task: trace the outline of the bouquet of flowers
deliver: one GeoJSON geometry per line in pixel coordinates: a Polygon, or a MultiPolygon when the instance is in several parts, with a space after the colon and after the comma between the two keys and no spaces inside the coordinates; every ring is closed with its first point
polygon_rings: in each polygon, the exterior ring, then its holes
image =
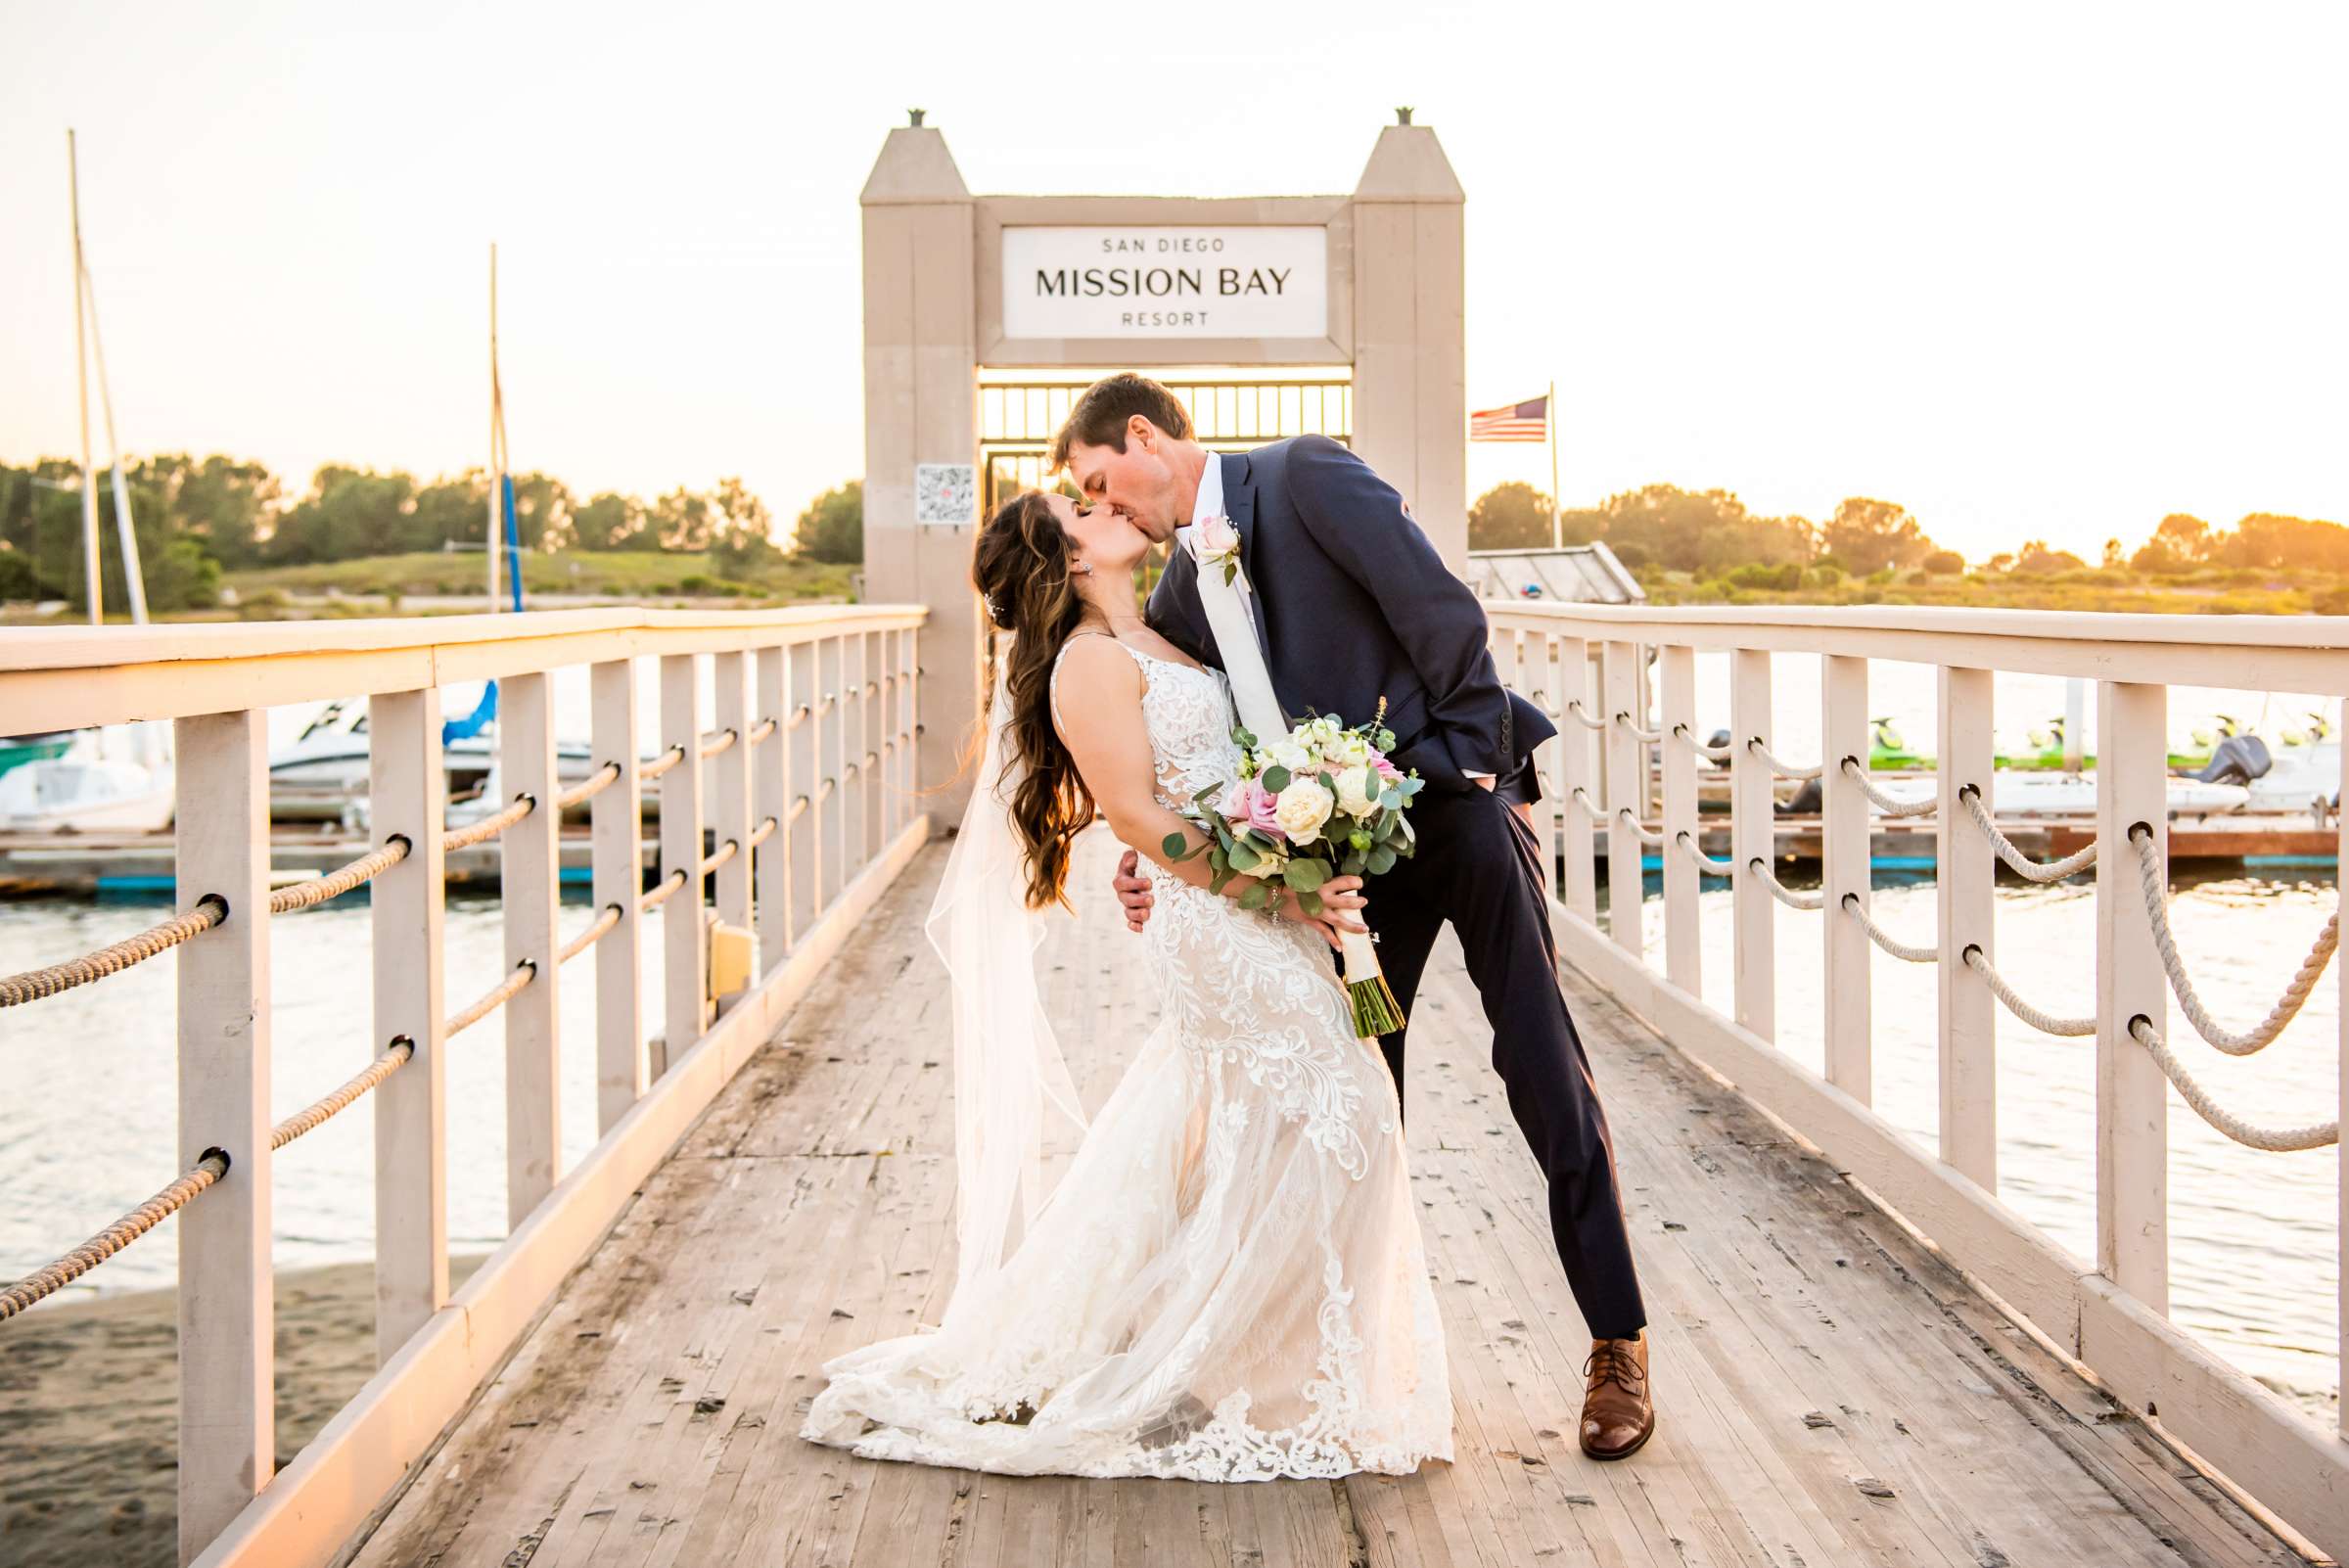
{"type": "MultiPolygon", "coordinates": [[[[1238,899],[1243,908],[1265,908],[1276,882],[1290,891],[1309,916],[1322,912],[1318,890],[1334,875],[1376,876],[1414,853],[1415,840],[1405,812],[1425,781],[1395,767],[1386,755],[1396,737],[1383,726],[1384,701],[1371,722],[1350,727],[1334,716],[1315,716],[1266,743],[1242,727],[1232,734],[1242,753],[1237,779],[1199,791],[1188,818],[1207,836],[1196,846],[1183,833],[1170,834],[1163,847],[1171,859],[1183,860],[1203,853],[1209,857],[1212,890],[1221,894],[1233,877],[1254,879],[1238,899]]],[[[1359,1036],[1373,1037],[1403,1028],[1402,1011],[1379,967],[1371,942],[1361,933],[1340,932],[1345,977],[1359,1036]]]]}

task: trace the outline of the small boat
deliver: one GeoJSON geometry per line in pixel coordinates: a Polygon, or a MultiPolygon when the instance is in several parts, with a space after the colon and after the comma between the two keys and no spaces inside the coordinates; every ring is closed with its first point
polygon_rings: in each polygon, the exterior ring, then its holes
{"type": "Polygon", "coordinates": [[[0,831],[37,833],[159,832],[172,824],[174,806],[174,771],[169,751],[169,725],[158,722],[145,722],[73,732],[70,744],[61,753],[0,774],[0,831]]]}
{"type": "Polygon", "coordinates": [[[1871,741],[1867,767],[1872,771],[1904,771],[1928,770],[1934,766],[1934,760],[1911,750],[1890,716],[1871,718],[1871,741]]]}
{"type": "MultiPolygon", "coordinates": [[[[2096,786],[2095,774],[2002,769],[1993,774],[1991,809],[2001,816],[2092,817],[2096,809],[2096,786]]],[[[2173,817],[2228,814],[2243,809],[2252,796],[2244,785],[2170,777],[2168,784],[2168,813],[2173,817]]],[[[1933,777],[1891,779],[1877,787],[1888,797],[1904,803],[1934,799],[1939,785],[1933,777]]]]}
{"type": "Polygon", "coordinates": [[[36,733],[11,737],[0,737],[0,776],[24,763],[51,760],[64,756],[79,732],[68,730],[36,733]]]}
{"type": "MultiPolygon", "coordinates": [[[[273,751],[269,762],[271,815],[278,820],[343,820],[352,803],[369,793],[370,752],[365,699],[328,702],[290,743],[273,751]]],[[[495,764],[495,731],[486,729],[443,741],[442,752],[446,798],[453,806],[480,796],[495,764]]],[[[557,738],[557,773],[562,783],[576,783],[594,772],[591,747],[584,741],[557,738]]],[[[449,703],[450,713],[467,714],[475,709],[473,700],[449,703]]]]}

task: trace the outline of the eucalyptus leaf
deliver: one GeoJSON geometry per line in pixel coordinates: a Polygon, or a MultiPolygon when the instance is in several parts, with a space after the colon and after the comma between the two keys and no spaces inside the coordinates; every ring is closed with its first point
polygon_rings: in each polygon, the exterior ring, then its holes
{"type": "Polygon", "coordinates": [[[1241,908],[1253,910],[1263,908],[1269,899],[1269,890],[1266,884],[1260,881],[1254,883],[1243,893],[1238,901],[1241,908]]]}
{"type": "Polygon", "coordinates": [[[1394,851],[1383,845],[1370,851],[1366,858],[1367,870],[1372,875],[1382,874],[1391,869],[1395,863],[1396,855],[1394,851]]]}
{"type": "Polygon", "coordinates": [[[1288,787],[1292,777],[1290,771],[1284,766],[1276,764],[1266,771],[1262,776],[1261,783],[1263,788],[1269,793],[1277,795],[1288,787]]]}

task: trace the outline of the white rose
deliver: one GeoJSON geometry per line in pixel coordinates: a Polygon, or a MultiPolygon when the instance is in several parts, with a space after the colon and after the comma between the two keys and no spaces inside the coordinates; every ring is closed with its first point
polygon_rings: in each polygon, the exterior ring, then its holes
{"type": "Polygon", "coordinates": [[[1306,749],[1292,742],[1282,741],[1266,748],[1266,754],[1271,761],[1299,775],[1313,767],[1314,759],[1306,749]]]}
{"type": "Polygon", "coordinates": [[[1293,844],[1309,844],[1316,839],[1332,808],[1329,793],[1316,780],[1298,779],[1279,795],[1275,810],[1276,821],[1293,844]]]}
{"type": "Polygon", "coordinates": [[[1375,807],[1376,777],[1368,767],[1357,764],[1335,775],[1338,807],[1350,815],[1360,817],[1369,815],[1375,807]]]}

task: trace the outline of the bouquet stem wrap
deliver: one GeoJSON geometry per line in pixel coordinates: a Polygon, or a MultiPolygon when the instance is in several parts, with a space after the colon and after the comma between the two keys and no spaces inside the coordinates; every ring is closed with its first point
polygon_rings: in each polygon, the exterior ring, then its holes
{"type": "Polygon", "coordinates": [[[1379,964],[1371,934],[1341,929],[1339,934],[1343,963],[1342,975],[1352,1005],[1356,1035],[1370,1039],[1405,1028],[1405,1019],[1379,964]]]}

